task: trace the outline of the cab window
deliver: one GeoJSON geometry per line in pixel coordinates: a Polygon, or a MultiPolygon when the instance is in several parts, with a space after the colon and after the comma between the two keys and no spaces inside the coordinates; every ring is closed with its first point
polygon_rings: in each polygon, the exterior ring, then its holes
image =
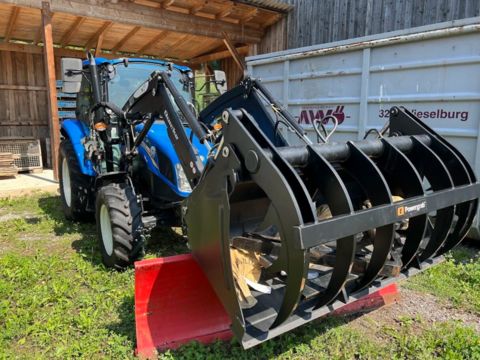
{"type": "Polygon", "coordinates": [[[89,121],[89,114],[90,110],[93,105],[93,95],[91,85],[89,81],[84,77],[82,80],[80,91],[77,95],[77,101],[76,114],[76,118],[86,123],[90,122],[89,121]]]}

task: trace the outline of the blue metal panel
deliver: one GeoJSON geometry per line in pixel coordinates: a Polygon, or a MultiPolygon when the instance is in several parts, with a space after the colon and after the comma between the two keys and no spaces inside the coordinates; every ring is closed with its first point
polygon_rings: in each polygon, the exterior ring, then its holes
{"type": "Polygon", "coordinates": [[[62,121],[61,128],[63,134],[68,137],[74,149],[80,168],[81,172],[85,175],[92,176],[96,175],[92,164],[90,160],[85,159],[85,152],[84,147],[81,141],[89,134],[88,127],[82,122],[78,120],[74,119],[67,119],[62,121]]]}
{"type": "Polygon", "coordinates": [[[67,119],[74,118],[76,116],[75,111],[64,111],[60,110],[58,113],[59,113],[59,118],[63,119],[67,119]]]}
{"type": "Polygon", "coordinates": [[[77,97],[77,94],[71,93],[69,93],[57,92],[57,98],[71,98],[73,99],[77,97]]]}
{"type": "Polygon", "coordinates": [[[76,107],[76,101],[74,100],[58,100],[57,103],[59,108],[71,108],[75,109],[76,107]]]}
{"type": "MultiPolygon", "coordinates": [[[[159,121],[154,124],[148,133],[145,141],[139,149],[139,152],[147,164],[150,171],[164,181],[174,192],[183,197],[189,196],[189,193],[183,192],[179,190],[178,185],[173,183],[160,173],[156,164],[158,162],[158,158],[155,153],[154,155],[145,143],[148,142],[149,146],[154,146],[156,151],[163,153],[172,163],[174,173],[177,175],[176,170],[176,165],[181,163],[178,156],[168,136],[167,128],[164,123],[159,121]]],[[[200,143],[199,139],[195,136],[193,136],[192,141],[194,146],[202,157],[204,164],[206,162],[208,154],[208,149],[200,143]]],[[[143,128],[143,124],[141,124],[136,126],[135,131],[140,132],[143,128]]],[[[187,127],[185,130],[188,137],[191,135],[191,130],[187,127]]]]}

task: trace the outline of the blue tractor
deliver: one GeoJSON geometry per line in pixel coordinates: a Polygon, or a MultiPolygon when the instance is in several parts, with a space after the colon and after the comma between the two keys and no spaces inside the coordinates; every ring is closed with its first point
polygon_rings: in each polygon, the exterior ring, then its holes
{"type": "MultiPolygon", "coordinates": [[[[209,145],[205,138],[199,139],[198,135],[204,136],[197,122],[189,126],[183,110],[191,122],[195,115],[193,74],[190,68],[158,60],[138,59],[125,59],[109,60],[90,56],[88,60],[64,59],[62,63],[64,82],[64,91],[77,93],[76,119],[65,119],[61,125],[62,139],[59,154],[59,173],[61,197],[66,217],[73,220],[85,220],[95,214],[100,247],[105,265],[118,268],[126,267],[143,254],[145,233],[157,225],[181,226],[181,203],[193,191],[182,164],[182,160],[189,162],[192,158],[196,162],[189,169],[200,173],[207,160],[209,145]],[[160,114],[161,108],[138,112],[139,100],[148,89],[149,81],[163,73],[168,75],[168,104],[163,106],[164,114],[160,114]],[[172,100],[174,96],[180,103],[180,107],[172,100]],[[173,121],[179,130],[169,126],[173,121]]],[[[225,81],[220,79],[217,84],[222,85],[225,81]]]]}
{"type": "Polygon", "coordinates": [[[99,242],[104,262],[109,267],[124,268],[143,255],[145,234],[156,225],[182,226],[193,254],[229,316],[235,336],[247,348],[326,314],[339,306],[376,289],[401,274],[407,276],[438,262],[440,256],[454,247],[465,237],[477,212],[480,186],[470,165],[459,151],[405,108],[393,107],[386,127],[369,130],[362,141],[338,142],[329,140],[339,121],[333,116],[316,120],[317,142],[313,141],[290,113],[272,95],[259,80],[246,76],[238,86],[224,93],[197,115],[194,104],[192,71],[188,68],[161,61],[140,59],[104,60],[89,55],[88,60],[63,59],[64,92],[78,92],[76,118],[62,122],[59,168],[61,196],[66,216],[78,221],[95,214],[99,242]]]}

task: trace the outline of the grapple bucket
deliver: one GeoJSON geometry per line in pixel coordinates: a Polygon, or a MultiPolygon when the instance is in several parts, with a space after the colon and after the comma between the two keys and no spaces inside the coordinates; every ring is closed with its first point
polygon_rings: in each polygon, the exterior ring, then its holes
{"type": "Polygon", "coordinates": [[[480,189],[470,166],[456,149],[404,108],[392,108],[388,130],[376,138],[353,142],[292,145],[276,131],[279,123],[287,121],[303,142],[302,134],[291,118],[258,82],[252,81],[220,98],[201,114],[202,120],[209,124],[217,120],[222,126],[215,155],[210,159],[201,180],[187,201],[186,225],[193,254],[203,270],[230,318],[232,331],[244,347],[248,348],[325,314],[335,308],[337,302],[344,303],[384,281],[407,272],[410,267],[421,269],[460,242],[468,231],[476,211],[480,189]]]}

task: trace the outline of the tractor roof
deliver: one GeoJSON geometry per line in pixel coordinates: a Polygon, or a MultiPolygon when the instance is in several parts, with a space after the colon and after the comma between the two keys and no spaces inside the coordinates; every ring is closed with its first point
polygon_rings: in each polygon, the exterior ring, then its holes
{"type": "MultiPolygon", "coordinates": [[[[128,58],[129,62],[141,63],[150,64],[156,64],[165,66],[169,64],[169,62],[162,60],[155,59],[135,58],[128,58]]],[[[119,58],[110,60],[105,58],[98,57],[94,59],[96,60],[96,65],[102,65],[106,63],[111,63],[109,64],[115,65],[123,62],[125,58],[119,58]]],[[[186,72],[191,71],[190,67],[174,64],[173,65],[174,68],[182,72],[186,72]]],[[[88,65],[88,60],[84,60],[83,63],[84,66],[88,65]]]]}

